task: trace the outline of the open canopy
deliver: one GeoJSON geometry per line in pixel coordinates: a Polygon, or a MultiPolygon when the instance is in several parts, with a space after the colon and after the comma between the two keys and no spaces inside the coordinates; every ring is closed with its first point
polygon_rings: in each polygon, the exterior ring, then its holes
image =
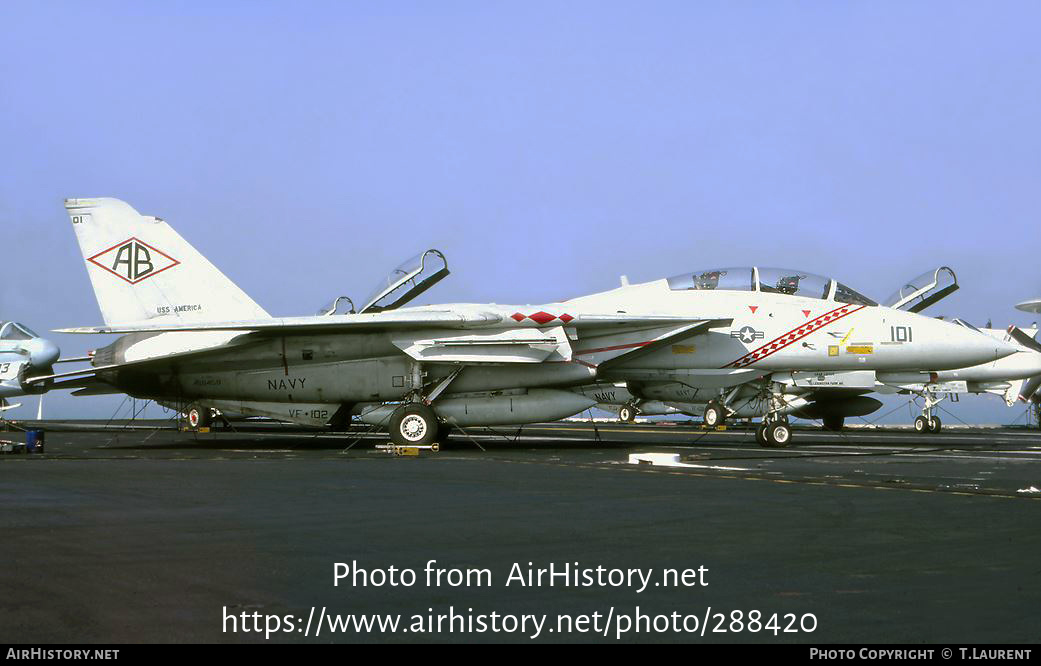
{"type": "Polygon", "coordinates": [[[705,290],[756,291],[830,300],[873,306],[878,304],[849,287],[830,278],[798,270],[774,268],[745,267],[704,270],[681,274],[668,279],[669,287],[674,290],[705,290]]]}
{"type": "Polygon", "coordinates": [[[411,301],[448,275],[449,271],[444,255],[436,249],[430,249],[405,262],[396,268],[380,283],[360,309],[358,313],[376,313],[396,309],[411,301]]]}
{"type": "Polygon", "coordinates": [[[6,322],[0,322],[0,340],[11,341],[28,340],[38,338],[38,335],[27,327],[21,324],[11,321],[6,322]]]}
{"type": "Polygon", "coordinates": [[[906,282],[889,297],[883,303],[889,307],[918,313],[956,291],[959,287],[955,273],[948,267],[942,266],[926,272],[906,282]]]}

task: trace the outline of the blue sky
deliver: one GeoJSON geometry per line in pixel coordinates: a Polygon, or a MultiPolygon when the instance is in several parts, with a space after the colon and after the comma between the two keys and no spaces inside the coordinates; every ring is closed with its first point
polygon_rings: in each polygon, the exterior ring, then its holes
{"type": "MultiPolygon", "coordinates": [[[[431,245],[446,252],[454,275],[426,295],[426,301],[544,302],[613,287],[623,272],[635,282],[716,265],[783,265],[829,274],[869,294],[884,298],[901,280],[943,263],[956,269],[963,288],[934,312],[981,322],[1030,324],[1011,304],[1040,294],[1037,218],[1041,205],[1041,5],[1035,2],[381,2],[60,3],[43,1],[0,6],[0,148],[3,152],[0,213],[5,258],[0,279],[0,318],[16,318],[39,330],[101,322],[61,201],[64,197],[115,196],[168,221],[271,313],[307,315],[339,293],[359,296],[399,260],[431,245]]],[[[108,416],[119,400],[51,395],[49,414],[108,416]]],[[[970,420],[1007,421],[1015,415],[995,398],[964,400],[955,413],[970,420]]],[[[68,355],[99,345],[98,339],[55,336],[68,355]]]]}

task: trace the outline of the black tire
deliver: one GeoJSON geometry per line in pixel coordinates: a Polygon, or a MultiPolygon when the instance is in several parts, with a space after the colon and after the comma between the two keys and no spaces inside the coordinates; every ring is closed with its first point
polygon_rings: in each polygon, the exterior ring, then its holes
{"type": "Polygon", "coordinates": [[[619,420],[625,423],[633,423],[635,420],[635,411],[631,406],[627,405],[623,405],[619,410],[618,414],[619,420]]]}
{"type": "Polygon", "coordinates": [[[940,432],[942,428],[942,423],[938,416],[934,416],[929,419],[928,426],[928,431],[933,434],[936,434],[940,432]]]}
{"type": "Polygon", "coordinates": [[[192,403],[187,408],[185,414],[185,419],[189,428],[194,431],[211,426],[212,420],[212,412],[209,408],[197,403],[192,403]]]}
{"type": "Polygon", "coordinates": [[[927,419],[923,416],[918,416],[914,422],[914,428],[917,433],[924,433],[928,432],[929,428],[929,424],[927,419]]]}
{"type": "Polygon", "coordinates": [[[704,424],[709,427],[715,427],[724,423],[725,419],[725,411],[717,401],[713,400],[706,405],[705,411],[703,416],[704,424]]]}
{"type": "Polygon", "coordinates": [[[770,424],[766,430],[765,434],[770,446],[774,448],[785,448],[789,446],[791,442],[792,435],[790,426],[785,422],[776,422],[770,424]]]}
{"type": "Polygon", "coordinates": [[[766,434],[767,424],[765,423],[760,423],[755,430],[755,434],[756,442],[762,447],[770,447],[771,445],[767,438],[766,434]]]}
{"type": "Polygon", "coordinates": [[[393,444],[401,446],[427,446],[437,440],[439,433],[439,424],[433,410],[428,406],[417,403],[411,403],[398,408],[393,414],[389,423],[389,433],[393,444]]]}
{"type": "Polygon", "coordinates": [[[831,431],[841,431],[844,425],[844,416],[825,416],[822,420],[824,429],[831,431]]]}

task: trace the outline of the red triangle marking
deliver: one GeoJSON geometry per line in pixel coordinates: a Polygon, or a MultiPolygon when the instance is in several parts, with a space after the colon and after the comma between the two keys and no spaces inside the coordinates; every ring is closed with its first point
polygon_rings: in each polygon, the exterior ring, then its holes
{"type": "Polygon", "coordinates": [[[759,306],[751,305],[748,306],[748,307],[752,313],[755,313],[759,306]]]}
{"type": "Polygon", "coordinates": [[[810,310],[802,310],[804,316],[809,317],[809,316],[811,312],[810,310]]]}

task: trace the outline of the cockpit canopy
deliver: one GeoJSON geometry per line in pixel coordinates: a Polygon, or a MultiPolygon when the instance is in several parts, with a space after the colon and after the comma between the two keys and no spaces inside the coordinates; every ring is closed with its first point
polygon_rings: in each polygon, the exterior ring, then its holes
{"type": "Polygon", "coordinates": [[[942,266],[935,269],[928,271],[905,283],[884,302],[889,307],[917,313],[941,300],[959,289],[956,276],[953,270],[946,266],[942,266]]]}
{"type": "Polygon", "coordinates": [[[396,309],[417,297],[444,278],[450,273],[444,255],[436,249],[430,249],[404,262],[380,283],[360,309],[360,313],[374,313],[396,309]]]}
{"type": "Polygon", "coordinates": [[[829,300],[834,300],[839,302],[873,306],[878,304],[849,287],[830,278],[801,271],[775,268],[740,267],[708,270],[682,274],[668,279],[668,284],[671,290],[700,290],[755,291],[829,300]]]}
{"type": "Polygon", "coordinates": [[[0,322],[0,340],[7,341],[20,341],[34,339],[40,336],[24,325],[11,321],[6,322],[0,322]]]}

